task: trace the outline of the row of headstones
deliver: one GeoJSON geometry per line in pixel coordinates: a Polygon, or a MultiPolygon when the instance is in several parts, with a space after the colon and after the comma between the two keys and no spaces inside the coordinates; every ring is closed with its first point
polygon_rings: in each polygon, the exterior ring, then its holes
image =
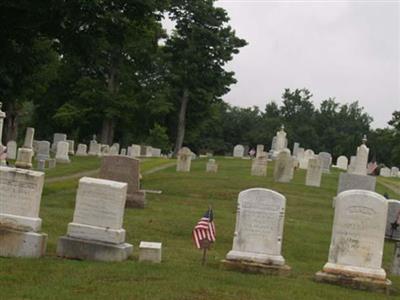
{"type": "MultiPolygon", "coordinates": [[[[103,158],[99,175],[100,179],[85,177],[80,179],[76,199],[75,210],[73,220],[68,226],[67,235],[59,239],[57,251],[59,256],[71,258],[118,261],[126,259],[132,251],[132,245],[125,243],[125,231],[122,226],[124,207],[144,208],[145,204],[145,192],[140,189],[140,169],[139,160],[123,156],[108,156],[103,158]]],[[[41,232],[41,225],[42,221],[39,217],[40,204],[44,181],[44,173],[35,171],[8,167],[0,167],[0,189],[1,193],[0,202],[0,231],[8,233],[2,235],[0,246],[0,256],[13,256],[36,257],[44,255],[46,248],[47,235],[41,232]]],[[[161,243],[143,243],[142,247],[147,249],[147,257],[155,251],[161,260],[161,243]]]]}
{"type": "MultiPolygon", "coordinates": [[[[386,277],[386,271],[381,267],[385,234],[390,228],[393,215],[400,216],[400,201],[393,200],[389,202],[382,196],[374,192],[358,190],[348,190],[336,196],[336,205],[328,261],[320,272],[316,273],[316,281],[349,285],[354,287],[369,288],[372,284],[374,288],[387,290],[391,283],[386,277]]],[[[286,273],[290,271],[281,252],[282,247],[286,199],[283,195],[271,190],[260,188],[254,188],[240,192],[238,200],[236,223],[233,241],[233,246],[222,262],[226,268],[277,274],[286,273]]],[[[392,268],[393,274],[400,275],[400,243],[398,246],[392,268]]]]}

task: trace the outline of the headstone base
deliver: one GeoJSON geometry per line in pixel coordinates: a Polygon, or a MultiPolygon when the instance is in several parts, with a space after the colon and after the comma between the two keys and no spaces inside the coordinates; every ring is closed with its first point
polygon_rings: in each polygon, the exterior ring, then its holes
{"type": "Polygon", "coordinates": [[[71,161],[70,159],[62,158],[56,158],[56,163],[64,164],[68,164],[72,162],[71,161]]]}
{"type": "Polygon", "coordinates": [[[342,274],[334,274],[321,271],[315,274],[315,281],[320,282],[344,286],[356,289],[372,291],[385,292],[383,293],[389,294],[392,283],[389,279],[374,279],[365,277],[349,276],[342,274]]]}
{"type": "Polygon", "coordinates": [[[79,239],[66,236],[59,237],[57,248],[57,256],[72,259],[84,260],[101,261],[122,261],[127,259],[131,255],[133,250],[133,246],[127,243],[115,244],[106,243],[95,241],[79,239]]]}
{"type": "Polygon", "coordinates": [[[229,260],[221,260],[221,268],[228,270],[237,270],[242,272],[251,273],[258,273],[272,275],[277,275],[282,276],[290,274],[291,268],[287,265],[280,265],[264,264],[245,261],[229,260]]]}
{"type": "Polygon", "coordinates": [[[37,258],[45,255],[46,250],[47,240],[47,234],[42,233],[18,231],[9,229],[0,229],[0,256],[5,257],[24,257],[37,258]]]}
{"type": "Polygon", "coordinates": [[[146,200],[145,193],[144,191],[138,191],[138,192],[130,194],[127,195],[126,203],[126,207],[129,208],[144,208],[146,204],[146,200]]]}

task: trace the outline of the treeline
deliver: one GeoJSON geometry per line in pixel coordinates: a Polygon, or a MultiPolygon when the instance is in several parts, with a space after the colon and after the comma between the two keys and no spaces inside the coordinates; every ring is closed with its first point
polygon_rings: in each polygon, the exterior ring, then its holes
{"type": "Polygon", "coordinates": [[[24,129],[28,126],[36,127],[36,139],[51,139],[54,132],[67,133],[70,138],[80,142],[88,142],[95,133],[103,143],[119,142],[124,146],[134,143],[149,144],[167,151],[175,151],[185,144],[197,153],[211,151],[217,154],[229,153],[237,143],[253,146],[262,143],[269,148],[273,137],[282,123],[286,127],[290,148],[295,141],[317,152],[328,151],[335,157],[344,154],[348,156],[353,155],[364,134],[368,135],[371,158],[390,165],[400,165],[400,112],[394,112],[387,128],[372,130],[370,126],[372,119],[357,102],[350,104],[339,104],[334,98],[323,101],[319,107],[314,106],[311,93],[307,89],[285,90],[282,96],[282,106],[270,101],[263,111],[256,107],[246,108],[233,107],[220,99],[236,81],[233,72],[225,71],[225,66],[246,42],[238,37],[227,23],[229,19],[224,9],[214,7],[214,0],[156,0],[136,1],[86,0],[66,1],[62,0],[19,1],[0,1],[0,99],[7,114],[3,144],[8,140],[23,139],[24,129]],[[162,27],[162,22],[167,16],[176,26],[170,35],[162,27]]]}

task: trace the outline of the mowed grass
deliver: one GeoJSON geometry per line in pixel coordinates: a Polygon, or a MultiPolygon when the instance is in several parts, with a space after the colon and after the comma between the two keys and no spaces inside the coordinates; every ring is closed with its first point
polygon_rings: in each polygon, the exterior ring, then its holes
{"type": "MultiPolygon", "coordinates": [[[[382,294],[355,290],[313,282],[313,276],[327,261],[333,217],[332,198],[336,193],[339,172],[333,170],[331,174],[324,174],[321,189],[304,186],[305,172],[301,170],[296,172],[294,180],[288,184],[273,182],[273,163],[269,163],[267,177],[250,177],[251,160],[231,159],[217,157],[219,172],[215,174],[205,172],[206,160],[200,159],[192,162],[192,171],[188,173],[177,173],[174,166],[146,176],[142,179],[142,187],[146,189],[162,190],[162,194],[148,194],[148,208],[141,210],[125,209],[124,227],[127,232],[126,241],[134,245],[134,255],[127,262],[111,263],[70,260],[57,258],[55,252],[58,237],[66,233],[67,224],[72,220],[78,179],[46,183],[42,200],[40,216],[43,220],[43,231],[49,234],[47,255],[40,259],[0,258],[0,299],[399,299],[400,277],[389,275],[396,291],[389,297],[382,294]],[[265,187],[282,193],[287,199],[283,247],[283,254],[292,271],[291,275],[283,277],[249,274],[220,270],[220,262],[231,248],[235,221],[238,192],[252,187],[265,187]],[[209,252],[207,266],[201,266],[201,251],[194,248],[191,239],[191,231],[210,203],[213,207],[217,232],[217,241],[209,252]],[[163,260],[162,264],[138,263],[138,246],[140,241],[159,241],[163,243],[163,260]]],[[[98,168],[100,160],[93,158],[80,158],[64,168],[75,168],[76,172],[98,168]]],[[[141,167],[142,174],[151,169],[172,162],[164,159],[150,159],[142,162],[141,167]]],[[[386,241],[385,245],[383,266],[388,272],[393,256],[394,243],[386,241]]],[[[392,198],[400,199],[400,195],[394,193],[378,183],[377,192],[382,194],[388,192],[392,198]]],[[[59,165],[58,176],[65,176],[61,169],[65,167],[59,165]]]]}

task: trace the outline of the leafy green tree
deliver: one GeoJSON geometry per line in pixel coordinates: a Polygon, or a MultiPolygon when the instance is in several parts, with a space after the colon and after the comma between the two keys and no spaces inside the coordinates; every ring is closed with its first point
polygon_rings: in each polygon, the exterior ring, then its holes
{"type": "Polygon", "coordinates": [[[237,37],[233,29],[227,25],[229,18],[224,9],[215,7],[214,0],[172,0],[169,10],[169,18],[176,23],[173,33],[166,42],[164,49],[167,57],[168,80],[171,98],[176,100],[178,118],[176,122],[176,140],[174,150],[175,154],[182,147],[187,126],[187,119],[194,123],[197,113],[208,110],[213,102],[228,91],[228,87],[237,81],[233,78],[234,72],[229,72],[224,69],[226,63],[232,59],[234,54],[238,53],[239,48],[247,45],[245,41],[237,37]]]}

